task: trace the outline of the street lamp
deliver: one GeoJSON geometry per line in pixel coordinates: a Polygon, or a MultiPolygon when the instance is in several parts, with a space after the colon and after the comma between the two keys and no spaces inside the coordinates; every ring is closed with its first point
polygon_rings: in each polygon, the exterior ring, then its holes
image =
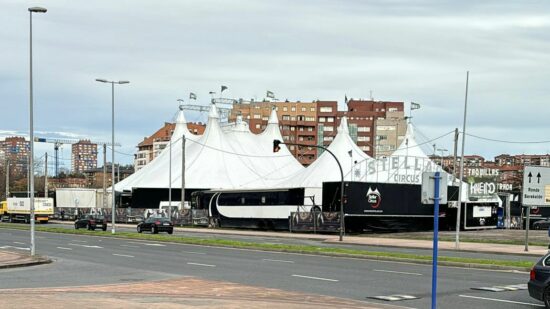
{"type": "Polygon", "coordinates": [[[128,84],[130,81],[109,81],[105,79],[96,79],[97,82],[107,83],[111,83],[112,89],[112,169],[111,167],[112,173],[112,230],[111,228],[112,234],[115,234],[115,218],[116,220],[115,211],[116,200],[115,195],[115,171],[114,167],[115,157],[115,125],[114,92],[114,84],[128,84]]]}
{"type": "Polygon", "coordinates": [[[31,256],[35,256],[35,218],[34,195],[34,166],[33,168],[34,160],[34,143],[33,120],[33,68],[32,45],[32,13],[46,13],[47,9],[40,7],[32,7],[28,9],[29,13],[30,21],[30,56],[29,60],[30,66],[30,111],[30,158],[29,163],[30,173],[30,214],[31,236],[31,256]]]}
{"type": "Polygon", "coordinates": [[[280,145],[290,145],[306,147],[314,147],[322,149],[328,152],[335,160],[339,168],[341,178],[340,199],[340,226],[339,241],[343,241],[343,236],[345,227],[344,198],[344,176],[341,164],[337,157],[327,147],[316,145],[311,145],[296,143],[283,142],[279,140],[275,139],[273,142],[273,152],[278,152],[280,149],[280,145]]]}

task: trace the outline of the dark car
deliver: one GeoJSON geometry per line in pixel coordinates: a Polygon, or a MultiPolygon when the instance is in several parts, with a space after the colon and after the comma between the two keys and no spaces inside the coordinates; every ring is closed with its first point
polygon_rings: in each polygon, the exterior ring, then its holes
{"type": "Polygon", "coordinates": [[[75,229],[83,228],[87,228],[89,230],[94,230],[98,227],[102,227],[100,228],[104,231],[108,230],[107,229],[107,220],[101,215],[87,214],[83,215],[75,221],[75,229]]]}
{"type": "Polygon", "coordinates": [[[543,220],[539,220],[533,223],[533,229],[538,230],[548,230],[548,229],[550,226],[550,219],[545,219],[543,220]]]}
{"type": "Polygon", "coordinates": [[[173,224],[168,218],[162,217],[149,217],[137,225],[137,232],[140,233],[144,231],[149,231],[154,234],[156,234],[159,232],[166,232],[169,234],[173,234],[173,224]]]}
{"type": "Polygon", "coordinates": [[[550,253],[548,253],[536,263],[533,267],[530,272],[530,280],[528,283],[528,289],[530,296],[536,299],[543,301],[546,307],[546,308],[550,308],[550,253]]]}

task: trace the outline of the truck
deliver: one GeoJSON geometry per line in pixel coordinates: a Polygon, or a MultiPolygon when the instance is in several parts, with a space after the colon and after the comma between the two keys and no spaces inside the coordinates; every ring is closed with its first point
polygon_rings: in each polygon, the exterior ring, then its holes
{"type": "MultiPolygon", "coordinates": [[[[8,198],[7,200],[0,203],[0,211],[1,221],[16,222],[22,222],[29,223],[31,219],[30,216],[30,198],[8,198]]],[[[35,222],[43,223],[47,223],[50,215],[53,215],[54,206],[54,202],[52,198],[34,198],[35,222]]]]}

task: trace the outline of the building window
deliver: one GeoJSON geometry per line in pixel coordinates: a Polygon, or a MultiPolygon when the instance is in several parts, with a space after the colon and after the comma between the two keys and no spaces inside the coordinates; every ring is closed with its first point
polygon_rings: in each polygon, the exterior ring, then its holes
{"type": "Polygon", "coordinates": [[[254,108],[256,109],[260,109],[260,106],[259,105],[255,105],[254,108]]]}
{"type": "Polygon", "coordinates": [[[292,112],[295,112],[296,111],[296,107],[294,106],[292,106],[291,109],[292,112]]]}
{"type": "Polygon", "coordinates": [[[290,129],[291,131],[295,131],[296,127],[295,129],[295,126],[291,126],[290,129]]]}
{"type": "Polygon", "coordinates": [[[283,109],[283,111],[288,111],[288,107],[286,106],[284,106],[283,109]]]}
{"type": "Polygon", "coordinates": [[[261,115],[259,114],[254,114],[253,117],[255,119],[261,119],[261,115]]]}
{"type": "Polygon", "coordinates": [[[282,117],[282,121],[283,120],[287,121],[290,120],[290,116],[288,115],[283,115],[282,117]]]}
{"type": "Polygon", "coordinates": [[[320,107],[320,112],[325,112],[329,113],[333,111],[332,107],[320,107]]]}
{"type": "Polygon", "coordinates": [[[301,110],[302,112],[306,112],[306,107],[302,107],[301,110]]]}
{"type": "Polygon", "coordinates": [[[397,112],[398,110],[398,108],[394,107],[390,107],[389,109],[388,107],[388,112],[397,112]]]}
{"type": "Polygon", "coordinates": [[[365,142],[369,142],[370,141],[370,137],[368,136],[358,136],[357,139],[357,141],[365,142]]]}
{"type": "Polygon", "coordinates": [[[290,119],[291,121],[295,121],[296,119],[296,117],[295,116],[291,116],[290,119]]]}
{"type": "Polygon", "coordinates": [[[315,118],[310,116],[306,116],[305,119],[307,121],[315,121],[315,118]]]}
{"type": "Polygon", "coordinates": [[[299,127],[299,131],[304,131],[304,127],[299,127]]]}
{"type": "Polygon", "coordinates": [[[290,149],[292,152],[295,148],[295,146],[294,145],[290,145],[290,149]]]}
{"type": "Polygon", "coordinates": [[[358,127],[358,132],[370,132],[371,130],[371,128],[370,127],[366,127],[362,126],[364,127],[358,127]]]}
{"type": "Polygon", "coordinates": [[[330,126],[324,126],[323,131],[333,132],[334,131],[334,127],[330,126]]]}
{"type": "Polygon", "coordinates": [[[319,117],[319,122],[325,122],[326,120],[326,118],[324,117],[319,117]]]}
{"type": "Polygon", "coordinates": [[[261,125],[260,124],[256,124],[255,127],[256,129],[260,129],[261,125]]]}
{"type": "Polygon", "coordinates": [[[304,137],[303,136],[299,136],[299,141],[304,141],[304,137]]]}
{"type": "Polygon", "coordinates": [[[327,136],[323,137],[323,140],[326,141],[332,141],[333,139],[333,137],[331,136],[327,136]]]}
{"type": "Polygon", "coordinates": [[[361,150],[366,151],[370,151],[370,147],[368,146],[361,146],[361,148],[360,146],[361,150]]]}
{"type": "Polygon", "coordinates": [[[310,110],[310,112],[315,112],[315,107],[311,107],[310,110]]]}
{"type": "Polygon", "coordinates": [[[334,122],[334,117],[327,117],[327,122],[334,122]]]}
{"type": "Polygon", "coordinates": [[[308,131],[310,132],[314,131],[314,127],[308,127],[307,130],[308,131]]]}

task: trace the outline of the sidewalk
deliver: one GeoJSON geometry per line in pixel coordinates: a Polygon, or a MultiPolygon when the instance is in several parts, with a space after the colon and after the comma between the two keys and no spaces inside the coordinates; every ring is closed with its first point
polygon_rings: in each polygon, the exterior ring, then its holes
{"type": "Polygon", "coordinates": [[[30,266],[51,263],[51,260],[45,257],[38,256],[32,257],[28,254],[4,250],[0,250],[0,269],[20,267],[30,266]]]}
{"type": "MultiPolygon", "coordinates": [[[[433,244],[431,240],[421,240],[379,237],[359,236],[349,236],[345,235],[342,242],[339,241],[339,236],[334,234],[320,234],[279,232],[251,230],[221,229],[194,228],[184,227],[176,227],[175,230],[179,232],[227,235],[233,235],[257,237],[271,237],[314,240],[330,243],[339,244],[366,245],[371,246],[408,248],[431,249],[433,244]]],[[[531,256],[541,256],[548,253],[548,248],[539,246],[529,246],[529,252],[524,252],[524,245],[515,245],[467,242],[461,242],[459,251],[484,253],[507,254],[531,256]]],[[[439,241],[439,250],[455,250],[455,242],[446,241],[439,241]]],[[[127,224],[117,224],[118,227],[131,228],[135,229],[135,225],[127,224]]],[[[52,223],[69,224],[73,223],[69,221],[52,221],[52,223]]]]}
{"type": "Polygon", "coordinates": [[[228,308],[232,309],[249,308],[292,309],[340,308],[359,309],[395,309],[403,307],[377,303],[319,295],[265,288],[220,281],[204,280],[192,277],[185,277],[174,279],[124,284],[115,284],[63,287],[41,288],[0,289],[0,296],[5,307],[12,308],[43,308],[45,303],[48,307],[57,308],[152,308],[156,307],[169,308],[228,308]]]}

